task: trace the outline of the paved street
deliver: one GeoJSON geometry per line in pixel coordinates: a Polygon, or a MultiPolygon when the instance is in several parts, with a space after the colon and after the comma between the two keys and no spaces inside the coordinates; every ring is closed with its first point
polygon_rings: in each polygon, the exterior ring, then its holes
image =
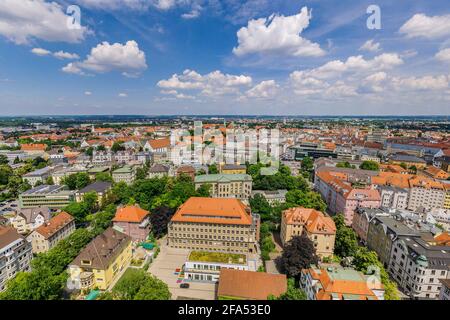
{"type": "Polygon", "coordinates": [[[167,284],[172,295],[172,299],[190,299],[215,300],[215,284],[207,283],[203,283],[189,282],[191,288],[187,289],[182,289],[179,287],[180,283],[177,283],[178,277],[175,273],[176,268],[181,268],[186,260],[189,250],[169,248],[164,244],[162,244],[160,253],[150,266],[148,271],[167,284]]]}

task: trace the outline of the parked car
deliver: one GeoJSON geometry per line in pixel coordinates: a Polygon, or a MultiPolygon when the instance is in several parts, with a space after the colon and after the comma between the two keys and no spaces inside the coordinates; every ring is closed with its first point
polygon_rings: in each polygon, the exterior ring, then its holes
{"type": "Polygon", "coordinates": [[[189,283],[181,283],[180,286],[180,288],[187,289],[190,287],[189,283]]]}

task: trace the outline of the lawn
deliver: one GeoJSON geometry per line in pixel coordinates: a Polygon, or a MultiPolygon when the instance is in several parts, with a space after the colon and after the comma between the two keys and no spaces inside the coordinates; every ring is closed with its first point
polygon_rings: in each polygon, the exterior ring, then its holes
{"type": "Polygon", "coordinates": [[[230,263],[235,264],[246,264],[246,256],[242,254],[235,254],[218,252],[196,251],[192,251],[189,256],[189,261],[206,262],[230,263]]]}

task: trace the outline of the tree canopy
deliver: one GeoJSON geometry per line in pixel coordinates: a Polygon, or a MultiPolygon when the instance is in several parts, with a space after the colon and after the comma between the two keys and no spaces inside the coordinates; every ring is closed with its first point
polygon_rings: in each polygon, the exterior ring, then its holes
{"type": "Polygon", "coordinates": [[[281,267],[289,277],[293,277],[298,278],[302,269],[309,268],[313,264],[318,264],[318,258],[316,254],[313,242],[308,238],[306,234],[302,234],[301,236],[295,236],[288,242],[284,248],[282,256],[279,259],[279,263],[281,267]]]}

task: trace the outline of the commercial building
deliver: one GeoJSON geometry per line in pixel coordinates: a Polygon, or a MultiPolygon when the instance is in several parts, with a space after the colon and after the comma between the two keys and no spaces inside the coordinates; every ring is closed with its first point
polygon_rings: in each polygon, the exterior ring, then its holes
{"type": "Polygon", "coordinates": [[[286,275],[280,274],[273,274],[262,272],[256,272],[223,268],[220,272],[220,277],[217,294],[219,300],[228,300],[232,299],[243,300],[267,300],[269,296],[278,297],[287,291],[287,282],[286,275]]]}
{"type": "Polygon", "coordinates": [[[41,253],[46,252],[55,246],[56,246],[59,241],[66,238],[75,231],[75,219],[69,214],[65,212],[61,212],[55,216],[46,223],[39,227],[28,236],[28,240],[32,240],[31,241],[33,253],[41,253]]]}
{"type": "Polygon", "coordinates": [[[0,226],[0,292],[6,290],[6,282],[15,276],[18,272],[30,270],[30,264],[32,257],[32,249],[31,245],[23,236],[19,235],[15,229],[11,227],[6,227],[0,226]]]}
{"type": "Polygon", "coordinates": [[[117,208],[115,216],[112,221],[115,229],[124,233],[131,237],[132,241],[142,241],[146,240],[149,234],[151,229],[150,218],[150,212],[141,208],[136,205],[128,205],[130,206],[121,207],[117,208]]]}
{"type": "Polygon", "coordinates": [[[192,197],[180,206],[168,225],[168,235],[167,240],[170,247],[187,249],[239,253],[257,253],[258,250],[259,230],[260,219],[258,215],[252,214],[250,208],[245,205],[238,199],[222,199],[212,198],[192,197]]]}
{"type": "Polygon", "coordinates": [[[375,277],[372,279],[368,276],[351,268],[344,268],[338,265],[334,265],[329,267],[319,268],[315,266],[311,266],[311,268],[302,270],[300,280],[300,285],[305,292],[308,300],[384,300],[384,288],[380,280],[375,277]]]}
{"type": "Polygon", "coordinates": [[[219,252],[199,251],[191,251],[188,256],[188,258],[183,267],[184,275],[184,279],[188,281],[219,282],[220,270],[225,269],[245,270],[250,271],[256,271],[256,263],[250,263],[246,254],[236,254],[219,252]]]}
{"type": "Polygon", "coordinates": [[[397,282],[399,289],[412,298],[423,299],[438,299],[442,285],[441,280],[450,279],[450,246],[431,245],[419,237],[400,236],[394,241],[391,253],[388,271],[391,277],[397,282]]]}
{"type": "Polygon", "coordinates": [[[102,290],[108,289],[119,277],[122,271],[128,267],[132,258],[132,242],[129,236],[116,230],[111,227],[95,238],[85,247],[69,266],[70,279],[72,287],[78,287],[82,290],[89,290],[95,288],[102,290]]]}
{"type": "Polygon", "coordinates": [[[211,196],[215,198],[235,198],[243,200],[247,200],[250,198],[252,190],[252,177],[247,174],[209,174],[205,175],[196,176],[194,182],[197,190],[201,185],[208,184],[211,186],[211,196]]]}
{"type": "Polygon", "coordinates": [[[39,186],[24,192],[19,195],[19,202],[20,208],[28,208],[43,207],[45,206],[49,208],[54,209],[62,208],[68,205],[70,202],[75,201],[75,191],[67,190],[66,186],[50,185],[41,185],[39,186]]]}
{"type": "Polygon", "coordinates": [[[46,168],[39,169],[28,173],[23,175],[23,180],[28,182],[31,186],[35,186],[38,183],[44,184],[47,178],[50,177],[55,168],[53,167],[44,167],[46,168]]]}
{"type": "Polygon", "coordinates": [[[288,209],[282,212],[280,237],[283,245],[290,241],[295,236],[299,236],[305,233],[311,241],[313,241],[316,253],[320,258],[330,257],[333,255],[336,231],[336,227],[332,218],[325,216],[322,212],[312,209],[299,207],[288,209]]]}

